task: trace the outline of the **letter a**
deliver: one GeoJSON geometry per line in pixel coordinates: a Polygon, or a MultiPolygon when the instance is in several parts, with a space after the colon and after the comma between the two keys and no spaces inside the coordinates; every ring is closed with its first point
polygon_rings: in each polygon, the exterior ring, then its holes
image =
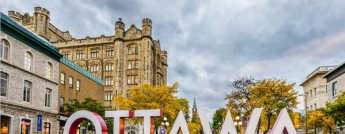
{"type": "Polygon", "coordinates": [[[187,123],[183,113],[181,109],[175,121],[174,125],[171,130],[170,133],[171,134],[179,134],[179,133],[182,129],[183,134],[190,134],[189,132],[187,123]]]}
{"type": "Polygon", "coordinates": [[[297,133],[289,116],[286,109],[285,108],[281,110],[279,115],[270,134],[281,134],[283,132],[285,134],[297,134],[297,133]]]}

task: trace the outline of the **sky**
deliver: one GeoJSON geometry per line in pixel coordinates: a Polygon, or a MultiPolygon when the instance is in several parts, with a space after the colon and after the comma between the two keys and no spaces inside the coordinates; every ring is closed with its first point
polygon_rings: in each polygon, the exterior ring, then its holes
{"type": "MultiPolygon", "coordinates": [[[[168,52],[168,85],[179,82],[178,97],[189,99],[191,108],[195,97],[197,108],[204,108],[210,121],[216,109],[226,106],[225,95],[231,91],[227,83],[239,78],[252,76],[256,79],[275,78],[284,79],[289,83],[296,83],[294,89],[302,94],[303,89],[300,85],[312,71],[319,66],[332,65],[338,65],[345,61],[345,0],[316,1],[308,0],[205,0],[144,0],[72,0],[57,0],[51,1],[41,0],[1,0],[0,11],[6,14],[10,9],[23,14],[27,12],[32,15],[35,7],[40,6],[50,11],[50,22],[62,31],[68,31],[75,38],[95,37],[114,35],[115,23],[120,17],[128,29],[132,23],[141,29],[141,22],[143,18],[150,18],[153,23],[153,39],[160,40],[161,48],[168,52]]],[[[300,104],[296,110],[304,109],[303,97],[299,97],[300,104]]]]}

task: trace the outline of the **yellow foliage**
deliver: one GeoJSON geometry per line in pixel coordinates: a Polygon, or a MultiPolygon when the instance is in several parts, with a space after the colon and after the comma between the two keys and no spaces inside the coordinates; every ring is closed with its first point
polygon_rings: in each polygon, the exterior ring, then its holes
{"type": "Polygon", "coordinates": [[[293,115],[293,120],[294,126],[296,129],[300,128],[299,120],[300,118],[300,113],[296,112],[294,112],[293,115]]]}
{"type": "Polygon", "coordinates": [[[334,119],[330,116],[325,115],[325,114],[320,111],[309,111],[307,115],[307,129],[313,129],[318,131],[325,130],[327,132],[334,132],[336,125],[334,119]]]}

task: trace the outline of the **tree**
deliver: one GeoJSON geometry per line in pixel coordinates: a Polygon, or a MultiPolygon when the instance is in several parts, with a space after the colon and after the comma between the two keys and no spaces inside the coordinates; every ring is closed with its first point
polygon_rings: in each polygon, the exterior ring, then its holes
{"type": "MultiPolygon", "coordinates": [[[[112,127],[113,129],[113,121],[109,119],[105,118],[105,108],[102,103],[97,102],[97,100],[95,100],[89,97],[90,98],[84,98],[84,101],[82,102],[80,102],[76,99],[74,99],[72,104],[66,103],[64,105],[66,108],[66,112],[70,115],[80,110],[86,110],[92,112],[94,112],[98,114],[104,119],[105,119],[106,124],[108,129],[108,132],[111,133],[113,132],[112,127]]],[[[93,124],[89,121],[83,121],[81,124],[81,126],[84,126],[89,128],[93,128],[93,124]]]]}
{"type": "Polygon", "coordinates": [[[327,103],[325,109],[322,109],[323,113],[332,117],[339,127],[345,125],[345,113],[344,115],[345,107],[345,92],[343,92],[340,96],[339,95],[335,101],[331,103],[327,103]]]}
{"type": "Polygon", "coordinates": [[[213,120],[212,127],[213,131],[216,131],[217,129],[219,132],[222,125],[224,122],[224,121],[227,111],[225,108],[220,108],[218,109],[217,109],[213,116],[213,120]]]}
{"type": "MultiPolygon", "coordinates": [[[[189,112],[187,107],[189,107],[188,104],[186,106],[186,100],[178,99],[175,95],[177,91],[178,84],[176,83],[172,86],[166,86],[166,85],[158,87],[151,86],[146,84],[140,86],[136,86],[129,90],[128,91],[128,99],[121,95],[116,96],[113,101],[114,105],[115,105],[115,109],[120,110],[139,110],[156,109],[160,109],[164,112],[164,117],[167,117],[169,124],[174,124],[173,123],[175,118],[177,117],[179,110],[184,110],[184,112],[189,112]]],[[[161,124],[163,118],[155,118],[154,128],[156,133],[158,133],[158,128],[161,124]]],[[[130,120],[133,124],[140,123],[144,120],[142,119],[134,118],[130,120]]],[[[171,129],[171,125],[167,129],[168,133],[171,129]]]]}
{"type": "Polygon", "coordinates": [[[307,124],[307,128],[313,128],[315,133],[320,131],[324,130],[330,134],[335,130],[336,125],[334,119],[332,117],[325,114],[322,112],[326,109],[322,108],[320,108],[315,111],[311,111],[309,112],[307,117],[308,119],[307,124]]]}
{"type": "Polygon", "coordinates": [[[292,114],[292,110],[296,107],[299,102],[297,100],[297,91],[294,90],[295,83],[287,84],[285,80],[275,79],[276,78],[266,79],[256,81],[252,78],[241,78],[243,79],[233,81],[231,85],[236,88],[229,94],[225,98],[228,102],[227,106],[231,111],[232,114],[242,114],[248,118],[251,111],[256,107],[263,107],[262,115],[259,121],[260,126],[262,131],[266,134],[273,125],[281,109],[286,108],[290,115],[292,114]]]}
{"type": "Polygon", "coordinates": [[[299,124],[300,120],[300,113],[298,112],[294,112],[293,115],[293,122],[295,129],[299,129],[300,127],[300,122],[299,124]]]}

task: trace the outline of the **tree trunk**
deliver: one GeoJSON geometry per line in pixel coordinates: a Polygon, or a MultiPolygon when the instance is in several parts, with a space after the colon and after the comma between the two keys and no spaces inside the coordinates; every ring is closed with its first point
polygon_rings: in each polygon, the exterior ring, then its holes
{"type": "Polygon", "coordinates": [[[257,134],[259,134],[261,121],[261,118],[259,118],[259,124],[257,126],[257,134]]]}

